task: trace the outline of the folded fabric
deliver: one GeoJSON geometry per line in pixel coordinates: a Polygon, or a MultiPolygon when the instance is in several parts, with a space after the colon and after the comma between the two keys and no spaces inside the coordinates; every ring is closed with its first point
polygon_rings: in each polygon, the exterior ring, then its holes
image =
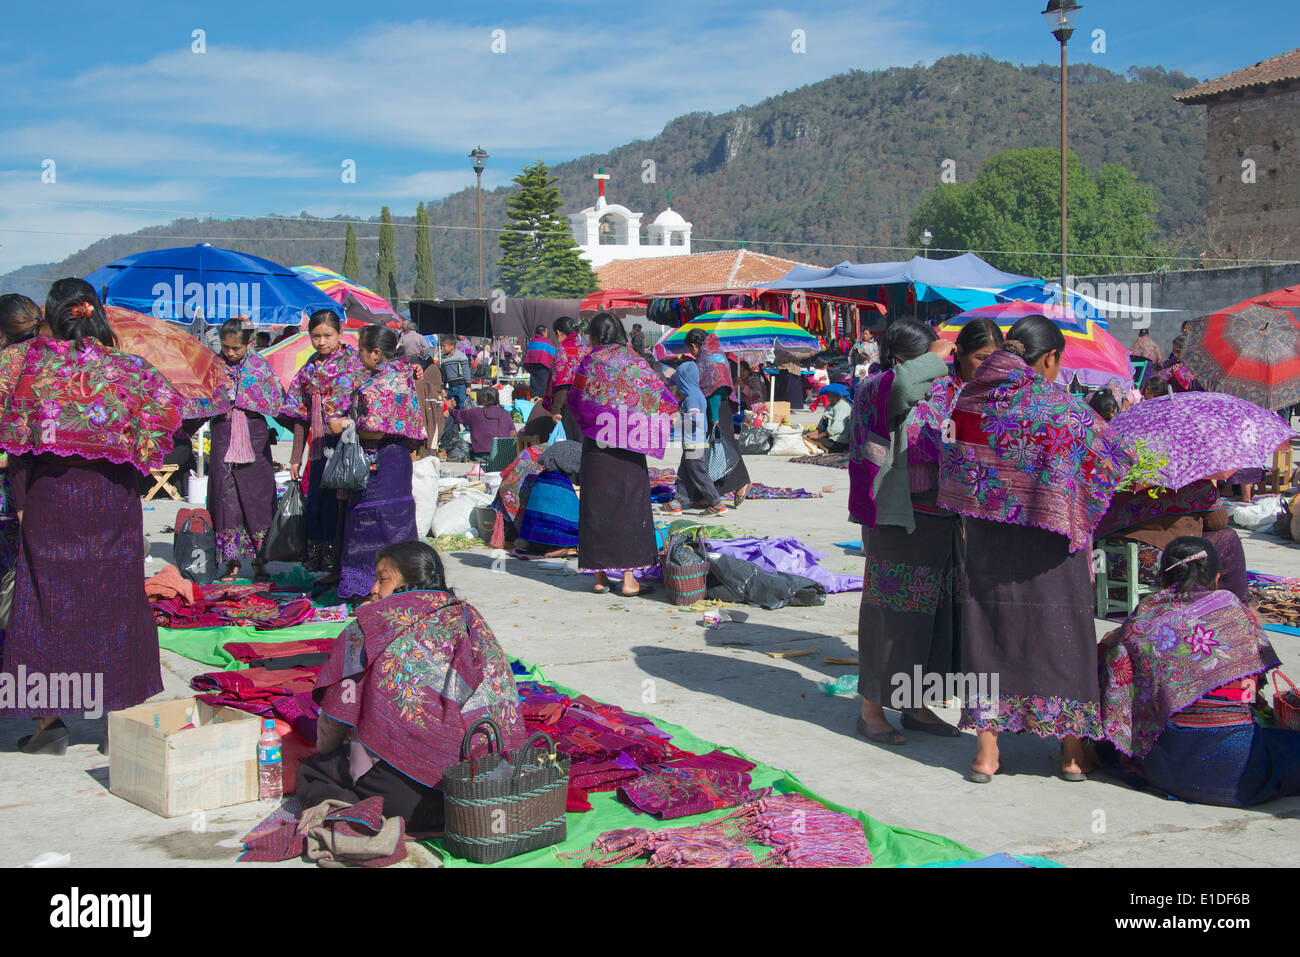
{"type": "Polygon", "coordinates": [[[715,770],[691,767],[667,767],[619,787],[618,795],[635,808],[663,821],[737,806],[771,794],[771,787],[755,791],[750,788],[751,778],[747,772],[715,770]]]}
{"type": "Polygon", "coordinates": [[[404,821],[399,817],[384,819],[382,797],[371,797],[352,805],[340,800],[330,799],[294,817],[288,806],[278,810],[241,840],[246,849],[239,861],[277,862],[303,856],[325,867],[340,867],[351,864],[369,867],[380,867],[399,862],[406,857],[404,821]]]}
{"type": "Polygon", "coordinates": [[[304,639],[284,642],[254,642],[232,641],[223,645],[224,650],[239,662],[247,663],[260,660],[329,652],[333,646],[335,639],[304,639]]]}
{"type": "Polygon", "coordinates": [[[265,704],[273,698],[311,691],[314,687],[320,667],[280,670],[255,669],[206,673],[192,678],[190,684],[194,690],[206,693],[214,693],[223,698],[265,704]]]}
{"type": "Polygon", "coordinates": [[[166,563],[159,572],[145,580],[145,593],[150,598],[175,598],[179,596],[186,604],[196,601],[196,594],[199,590],[192,581],[184,578],[175,566],[166,563]]]}

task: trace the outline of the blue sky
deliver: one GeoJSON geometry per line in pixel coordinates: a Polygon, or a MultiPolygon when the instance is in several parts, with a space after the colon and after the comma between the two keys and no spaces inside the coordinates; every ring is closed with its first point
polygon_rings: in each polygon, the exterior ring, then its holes
{"type": "MultiPolygon", "coordinates": [[[[99,238],[192,214],[374,215],[385,202],[398,214],[473,183],[466,154],[478,143],[490,152],[485,187],[505,186],[521,166],[539,157],[553,163],[654,135],[673,117],[696,110],[721,112],[846,71],[930,62],[950,53],[982,53],[1013,62],[1054,62],[1060,52],[1039,15],[1045,0],[823,0],[777,3],[754,0],[690,0],[526,3],[294,2],[179,4],[172,0],[133,0],[121,5],[62,0],[49,4],[7,3],[0,40],[0,271],[61,258],[99,238]],[[356,163],[356,182],[341,181],[346,159],[356,163]],[[806,53],[792,51],[795,30],[804,31],[806,53]],[[194,52],[193,31],[202,29],[205,52],[194,52]],[[41,178],[52,159],[54,182],[41,178]]],[[[1265,0],[1233,6],[1201,0],[1086,0],[1071,56],[1122,72],[1132,65],[1161,65],[1205,79],[1283,52],[1300,33],[1300,9],[1293,0],[1265,0]],[[1104,29],[1106,53],[1093,53],[1091,33],[1104,29]]]]}

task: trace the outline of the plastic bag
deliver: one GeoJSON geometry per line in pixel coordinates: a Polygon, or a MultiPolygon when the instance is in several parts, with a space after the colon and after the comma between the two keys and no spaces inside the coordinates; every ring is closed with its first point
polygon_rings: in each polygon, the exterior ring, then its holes
{"type": "Polygon", "coordinates": [[[734,447],[723,439],[721,423],[715,423],[711,431],[708,445],[707,468],[710,479],[716,482],[722,479],[734,469],[739,460],[739,455],[734,447]]]}
{"type": "Polygon", "coordinates": [[[16,564],[8,570],[0,581],[0,630],[7,629],[10,622],[12,607],[12,603],[16,579],[16,564]]]}
{"type": "Polygon", "coordinates": [[[774,456],[799,456],[809,454],[802,436],[802,430],[791,426],[777,426],[773,431],[773,442],[767,454],[774,456]]]}
{"type": "Polygon", "coordinates": [[[771,432],[765,428],[753,426],[746,426],[741,431],[737,439],[737,444],[742,455],[756,455],[767,454],[772,446],[774,438],[771,432]]]}
{"type": "Polygon", "coordinates": [[[413,463],[412,472],[412,492],[415,503],[417,538],[424,538],[429,534],[437,507],[440,476],[440,461],[436,457],[427,456],[413,463]]]}
{"type": "Polygon", "coordinates": [[[1232,515],[1232,522],[1241,527],[1257,531],[1271,529],[1282,506],[1281,496],[1271,495],[1255,499],[1250,504],[1235,504],[1232,515]]]}
{"type": "Polygon", "coordinates": [[[259,562],[297,562],[305,558],[307,547],[307,529],[304,502],[299,483],[291,482],[280,499],[258,556],[259,562]]]}
{"type": "Polygon", "coordinates": [[[462,536],[474,534],[473,512],[476,507],[491,505],[492,497],[476,490],[466,489],[447,502],[440,505],[435,512],[433,522],[433,537],[440,537],[449,535],[462,536]]]}
{"type": "Polygon", "coordinates": [[[356,491],[365,489],[368,483],[370,471],[369,462],[357,439],[355,425],[349,425],[343,433],[340,441],[326,462],[321,479],[321,487],[330,489],[356,491]]]}
{"type": "Polygon", "coordinates": [[[724,554],[709,554],[709,598],[753,604],[768,610],[778,609],[787,605],[802,606],[824,605],[827,591],[820,583],[801,576],[783,573],[777,574],[765,572],[753,563],[724,554]]]}
{"type": "Polygon", "coordinates": [[[210,515],[205,509],[183,510],[178,514],[178,520],[173,539],[173,555],[176,566],[184,577],[200,585],[211,584],[218,576],[218,563],[214,529],[210,515]]]}

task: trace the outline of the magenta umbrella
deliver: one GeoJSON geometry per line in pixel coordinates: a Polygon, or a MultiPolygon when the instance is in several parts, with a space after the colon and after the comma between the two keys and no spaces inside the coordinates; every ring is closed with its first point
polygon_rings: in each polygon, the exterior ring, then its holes
{"type": "Polygon", "coordinates": [[[1297,434],[1279,416],[1249,401],[1223,393],[1187,392],[1142,401],[1116,416],[1109,424],[1110,429],[1129,443],[1144,440],[1153,453],[1168,461],[1161,471],[1166,487],[1175,490],[1216,474],[1271,465],[1276,449],[1297,434]]]}

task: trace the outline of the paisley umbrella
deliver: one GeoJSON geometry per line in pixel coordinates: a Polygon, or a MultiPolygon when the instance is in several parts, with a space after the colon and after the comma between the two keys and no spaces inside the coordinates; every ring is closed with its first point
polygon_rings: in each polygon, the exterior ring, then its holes
{"type": "Polygon", "coordinates": [[[697,329],[718,335],[723,352],[732,353],[779,348],[791,353],[804,355],[816,353],[821,349],[819,340],[801,327],[777,314],[761,310],[743,309],[728,309],[701,314],[676,330],[653,347],[655,359],[661,360],[686,354],[685,338],[692,330],[697,329]]]}
{"type": "Polygon", "coordinates": [[[1275,451],[1297,434],[1279,416],[1247,400],[1221,393],[1187,392],[1163,396],[1143,401],[1116,416],[1108,425],[1111,430],[1130,443],[1143,439],[1154,454],[1168,460],[1161,473],[1167,487],[1175,490],[1219,473],[1258,468],[1272,462],[1275,451]]]}
{"type": "Polygon", "coordinates": [[[1230,308],[1196,320],[1190,329],[1182,360],[1206,389],[1247,399],[1267,409],[1277,409],[1300,402],[1300,324],[1295,316],[1300,309],[1300,287],[1292,287],[1248,300],[1230,308]]]}
{"type": "MultiPolygon", "coordinates": [[[[302,368],[314,351],[309,334],[304,332],[299,332],[264,350],[260,354],[271,366],[283,386],[287,388],[291,383],[298,370],[302,368]]],[[[358,334],[346,331],[341,334],[341,340],[356,349],[358,343],[358,334]]]]}
{"type": "Polygon", "coordinates": [[[201,341],[190,334],[186,327],[121,307],[106,306],[105,310],[110,326],[116,334],[122,351],[139,356],[152,364],[186,398],[211,398],[224,381],[223,366],[216,354],[201,341]]]}

